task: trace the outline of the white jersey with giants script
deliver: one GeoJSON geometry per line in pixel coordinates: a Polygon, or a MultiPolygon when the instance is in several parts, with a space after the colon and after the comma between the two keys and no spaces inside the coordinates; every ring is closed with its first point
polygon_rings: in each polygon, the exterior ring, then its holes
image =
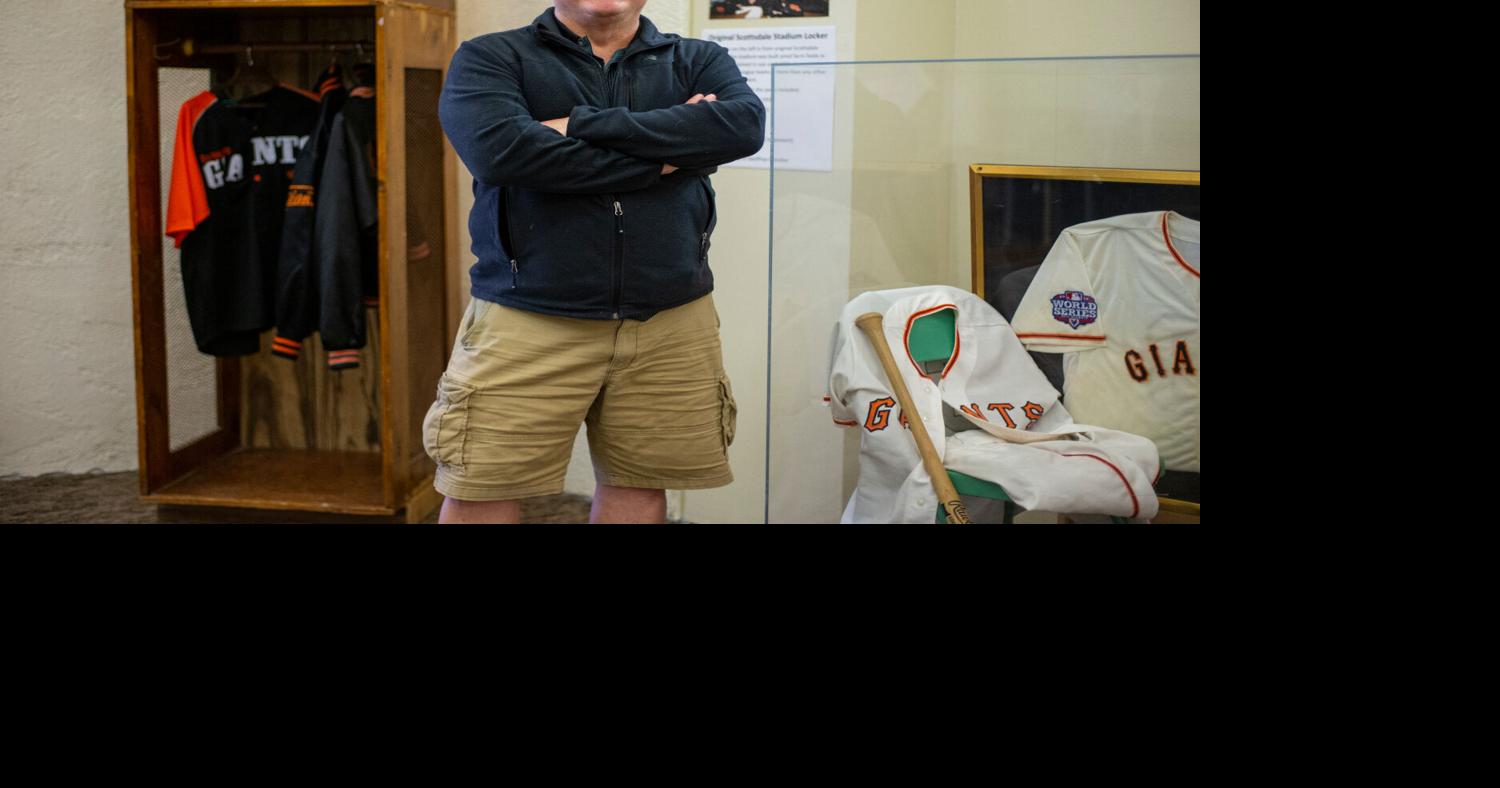
{"type": "Polygon", "coordinates": [[[885,337],[920,416],[945,467],[1001,486],[1020,507],[1060,513],[1105,514],[1147,520],[1158,512],[1153,486],[1161,468],[1154,445],[1143,437],[1074,422],[1045,376],[1036,366],[1002,316],[981,298],[955,287],[933,286],[866,292],[845,306],[834,332],[828,399],[835,423],[861,431],[859,482],[842,516],[843,523],[932,523],[939,504],[908,425],[913,414],[903,413],[872,344],[853,322],[866,311],[883,314],[885,337]],[[952,309],[956,333],[953,349],[940,374],[928,377],[912,358],[906,341],[917,318],[952,309]],[[976,430],[945,431],[944,404],[976,430]]]}
{"type": "Polygon", "coordinates": [[[1170,211],[1123,215],[1069,227],[1058,238],[1018,307],[1013,323],[1017,335],[1031,351],[1065,353],[1065,400],[1070,411],[1080,420],[1142,435],[1155,441],[1167,471],[1200,471],[1199,324],[1199,222],[1170,211]]]}

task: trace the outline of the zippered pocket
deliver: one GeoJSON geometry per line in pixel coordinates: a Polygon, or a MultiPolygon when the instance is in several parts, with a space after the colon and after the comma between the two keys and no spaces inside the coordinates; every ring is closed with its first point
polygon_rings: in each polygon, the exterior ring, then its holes
{"type": "Polygon", "coordinates": [[[517,289],[519,283],[518,256],[513,245],[514,236],[508,203],[507,187],[501,186],[498,203],[497,230],[500,249],[508,260],[511,269],[512,277],[511,289],[517,289]]]}
{"type": "Polygon", "coordinates": [[[710,247],[710,237],[716,225],[716,200],[706,177],[699,177],[700,187],[703,190],[708,209],[708,218],[700,233],[700,265],[707,265],[707,253],[710,247]]]}

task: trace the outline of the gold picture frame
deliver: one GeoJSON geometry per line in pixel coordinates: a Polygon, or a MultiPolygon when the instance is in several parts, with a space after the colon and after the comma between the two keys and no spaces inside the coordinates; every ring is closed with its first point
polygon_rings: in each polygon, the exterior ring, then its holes
{"type": "MultiPolygon", "coordinates": [[[[1001,310],[998,278],[1029,263],[1040,264],[1062,230],[1075,224],[1130,213],[1171,209],[1194,219],[1200,219],[1198,208],[1201,172],[1191,171],[986,164],[971,164],[970,169],[971,261],[971,290],[1001,310]],[[1007,220],[1016,225],[990,239],[986,234],[986,209],[1009,212],[1007,220]],[[1009,179],[1005,197],[993,194],[989,206],[985,200],[985,183],[999,183],[1009,179]],[[1006,259],[1003,266],[986,259],[986,248],[1004,250],[1006,259]],[[1138,185],[1140,189],[1088,188],[1088,184],[1138,185]],[[990,293],[985,284],[996,273],[994,284],[996,293],[990,293]]],[[[1159,496],[1160,515],[1155,522],[1200,523],[1200,505],[1196,502],[1159,496]]]]}
{"type": "MultiPolygon", "coordinates": [[[[1041,166],[996,164],[971,164],[969,169],[971,222],[971,291],[986,299],[986,245],[984,189],[986,181],[993,179],[1009,179],[1020,182],[1040,182],[1057,181],[1102,184],[1138,184],[1155,187],[1200,187],[1200,172],[1192,171],[1041,166]]],[[[1078,214],[1080,222],[1132,211],[1106,208],[1101,217],[1078,214]]],[[[1140,210],[1155,210],[1165,206],[1142,206],[1140,210]]],[[[1197,220],[1196,212],[1180,211],[1197,220]]]]}

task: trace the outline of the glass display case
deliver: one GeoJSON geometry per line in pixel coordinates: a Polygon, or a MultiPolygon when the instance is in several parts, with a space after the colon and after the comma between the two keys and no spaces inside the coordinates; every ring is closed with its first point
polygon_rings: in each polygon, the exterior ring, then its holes
{"type": "MultiPolygon", "coordinates": [[[[770,294],[768,314],[766,516],[770,523],[838,521],[859,477],[861,428],[835,425],[827,397],[834,326],[846,302],[867,291],[930,285],[947,285],[978,294],[1009,319],[1034,272],[1068,228],[1115,217],[1153,214],[1195,229],[1199,216],[1200,120],[1200,59],[1194,56],[815,63],[778,65],[772,70],[775,96],[832,92],[832,104],[824,114],[771,112],[770,294]],[[807,149],[825,143],[831,123],[831,151],[807,149]]],[[[1197,512],[1196,454],[1174,467],[1171,492],[1158,485],[1164,511],[1197,512]]],[[[1032,353],[1059,391],[1064,390],[1064,355],[1032,353]]],[[[1197,400],[1190,423],[1176,424],[1197,451],[1197,400]]],[[[1193,336],[1196,344],[1196,267],[1182,263],[1193,279],[1193,336]]],[[[1196,391],[1196,345],[1191,366],[1196,391]]]]}

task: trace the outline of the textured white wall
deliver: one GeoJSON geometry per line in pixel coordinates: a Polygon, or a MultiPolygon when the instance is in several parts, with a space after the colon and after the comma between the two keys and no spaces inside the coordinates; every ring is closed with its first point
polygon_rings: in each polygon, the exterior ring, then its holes
{"type": "Polygon", "coordinates": [[[0,200],[0,374],[0,476],[133,469],[137,463],[128,223],[123,4],[98,0],[52,0],[48,2],[2,1],[0,31],[0,200]]]}

